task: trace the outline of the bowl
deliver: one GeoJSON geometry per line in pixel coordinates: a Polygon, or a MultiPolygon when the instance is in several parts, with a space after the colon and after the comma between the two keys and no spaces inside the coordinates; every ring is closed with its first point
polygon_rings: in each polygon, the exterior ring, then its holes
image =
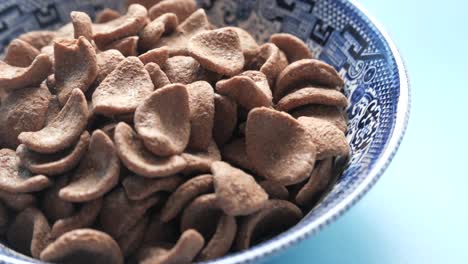
{"type": "MultiPolygon", "coordinates": [[[[291,229],[272,239],[262,243],[246,251],[226,256],[210,263],[247,263],[259,261],[283,250],[316,233],[339,217],[358,201],[376,182],[383,173],[393,158],[405,133],[409,116],[410,102],[409,85],[404,65],[396,46],[378,23],[358,4],[353,1],[336,0],[198,0],[199,5],[207,10],[212,22],[218,26],[227,25],[238,26],[248,30],[260,41],[265,41],[272,33],[285,32],[298,36],[305,41],[318,57],[335,67],[346,81],[345,93],[351,103],[348,109],[349,121],[347,138],[350,143],[352,154],[349,164],[337,183],[324,199],[299,223],[291,229]]],[[[84,11],[94,17],[96,13],[106,7],[122,10],[125,6],[124,1],[101,0],[51,0],[25,1],[4,0],[0,5],[0,51],[16,36],[26,31],[48,28],[56,28],[69,20],[69,13],[74,10],[84,11]]],[[[0,263],[41,263],[0,245],[0,263]]]]}

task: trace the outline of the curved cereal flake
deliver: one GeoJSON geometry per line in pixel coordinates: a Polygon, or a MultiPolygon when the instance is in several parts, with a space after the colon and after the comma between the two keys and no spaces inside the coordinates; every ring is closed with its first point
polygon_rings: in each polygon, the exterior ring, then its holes
{"type": "Polygon", "coordinates": [[[146,51],[151,49],[155,47],[159,41],[163,34],[171,34],[175,30],[178,25],[179,21],[176,15],[172,13],[166,13],[157,18],[148,24],[141,30],[139,34],[140,38],[139,45],[140,50],[146,51]]]}
{"type": "Polygon", "coordinates": [[[111,49],[104,51],[97,54],[97,64],[99,69],[98,74],[96,78],[95,83],[100,84],[122,61],[126,59],[125,58],[120,51],[114,49],[111,49]]]}
{"type": "Polygon", "coordinates": [[[147,13],[148,13],[146,8],[138,4],[133,4],[129,6],[127,13],[123,16],[107,22],[106,23],[98,24],[94,25],[94,40],[98,47],[102,48],[117,40],[127,37],[137,35],[140,30],[148,23],[147,13]]]}
{"type": "Polygon", "coordinates": [[[318,197],[322,193],[326,190],[333,176],[333,158],[328,158],[319,162],[312,173],[308,181],[300,190],[295,197],[295,201],[298,205],[303,206],[312,206],[312,204],[318,197]]]}
{"type": "Polygon", "coordinates": [[[271,43],[266,43],[261,46],[258,54],[252,60],[248,68],[250,69],[257,70],[265,74],[271,87],[274,87],[275,82],[279,74],[288,66],[288,62],[286,57],[282,51],[275,45],[271,43]]]}
{"type": "Polygon", "coordinates": [[[89,133],[86,130],[80,137],[79,141],[73,147],[57,153],[46,155],[28,149],[25,145],[21,145],[17,148],[16,152],[20,159],[23,166],[34,173],[52,176],[59,175],[69,171],[76,167],[87,150],[90,137],[89,133]]]}
{"type": "Polygon", "coordinates": [[[40,175],[33,176],[30,172],[25,169],[20,165],[20,161],[15,152],[15,151],[7,149],[0,149],[0,189],[8,192],[15,193],[25,193],[39,191],[44,189],[51,185],[52,183],[46,176],[40,175]]]}
{"type": "Polygon", "coordinates": [[[292,63],[299,60],[304,59],[312,59],[314,56],[306,44],[302,40],[295,36],[287,33],[279,33],[273,34],[270,38],[270,42],[274,44],[281,50],[285,53],[288,59],[289,63],[292,63]]]}
{"type": "Polygon", "coordinates": [[[41,82],[45,80],[51,72],[52,68],[52,63],[48,55],[44,54],[39,54],[28,67],[17,67],[9,65],[2,61],[0,61],[0,90],[9,91],[22,88],[38,86],[41,82]]]}
{"type": "Polygon", "coordinates": [[[253,166],[252,161],[247,157],[246,150],[245,138],[239,138],[230,142],[223,146],[221,150],[222,158],[226,161],[235,166],[252,172],[255,170],[253,166]]]}
{"type": "Polygon", "coordinates": [[[257,107],[272,107],[272,94],[267,81],[266,77],[263,73],[255,71],[249,71],[229,79],[220,81],[216,85],[216,91],[219,93],[233,98],[236,102],[247,110],[250,110],[257,107]]]}
{"type": "Polygon", "coordinates": [[[126,233],[117,239],[117,242],[124,256],[126,257],[134,253],[140,246],[142,244],[145,233],[145,229],[147,228],[148,222],[148,217],[145,217],[142,219],[126,233]]]}
{"type": "Polygon", "coordinates": [[[7,233],[7,239],[10,247],[19,252],[33,257],[38,258],[41,252],[50,242],[48,236],[50,229],[49,223],[43,214],[37,208],[27,208],[16,216],[7,233]]]}
{"type": "Polygon", "coordinates": [[[308,105],[295,109],[291,113],[291,115],[296,118],[298,118],[302,116],[319,118],[332,123],[345,133],[347,130],[347,126],[346,113],[340,110],[338,107],[325,105],[308,105]]]}
{"type": "Polygon", "coordinates": [[[34,47],[39,50],[46,46],[48,46],[56,36],[57,33],[53,31],[47,31],[43,30],[45,31],[32,31],[22,34],[17,38],[28,43],[34,47]]]}
{"type": "Polygon", "coordinates": [[[220,257],[224,256],[229,251],[236,236],[237,228],[236,218],[232,216],[227,215],[223,215],[219,220],[215,232],[210,240],[199,254],[196,260],[202,261],[211,260],[220,257]]]}
{"type": "Polygon", "coordinates": [[[184,231],[191,228],[195,229],[199,232],[205,237],[211,237],[215,231],[215,227],[218,222],[220,218],[224,213],[219,207],[216,194],[211,193],[199,196],[190,202],[184,209],[181,216],[180,221],[180,230],[184,231]]]}
{"type": "Polygon", "coordinates": [[[213,175],[215,193],[217,197],[218,206],[228,215],[237,216],[249,215],[261,209],[268,199],[268,195],[256,181],[252,176],[239,169],[235,168],[224,162],[214,162],[211,166],[211,171],[213,175]]]}
{"type": "Polygon", "coordinates": [[[31,207],[35,205],[36,201],[36,197],[30,194],[18,193],[12,193],[1,190],[0,191],[0,200],[9,208],[15,211],[21,211],[29,207],[31,207]]]}
{"type": "Polygon", "coordinates": [[[197,198],[185,208],[180,221],[181,225],[180,230],[182,231],[190,229],[195,229],[206,238],[209,239],[206,246],[200,256],[202,260],[206,260],[227,253],[231,247],[234,240],[237,227],[235,217],[224,214],[219,208],[216,195],[214,194],[205,194],[197,198]]]}
{"type": "Polygon", "coordinates": [[[144,200],[134,201],[129,200],[122,188],[117,188],[107,195],[105,196],[103,206],[99,216],[99,222],[103,231],[111,235],[112,237],[117,238],[124,234],[134,226],[139,220],[143,218],[147,210],[159,202],[160,198],[159,196],[153,196],[144,200]]]}
{"type": "Polygon", "coordinates": [[[167,76],[156,63],[151,62],[147,64],[146,63],[145,68],[150,76],[154,86],[156,90],[165,86],[171,84],[167,76]]]}
{"type": "Polygon", "coordinates": [[[128,198],[131,200],[142,200],[147,198],[156,193],[161,192],[167,192],[171,193],[176,190],[179,185],[183,183],[184,180],[181,176],[175,175],[159,179],[149,179],[142,177],[134,175],[130,175],[125,178],[122,183],[123,188],[124,188],[128,198]]]}
{"type": "Polygon", "coordinates": [[[68,217],[57,220],[53,225],[50,233],[50,237],[54,239],[60,236],[65,233],[76,229],[89,227],[93,225],[96,220],[99,213],[102,207],[102,197],[82,204],[80,208],[72,215],[68,217]]]}
{"type": "Polygon", "coordinates": [[[246,127],[246,148],[247,156],[251,161],[257,173],[264,178],[277,182],[284,185],[291,185],[304,180],[310,175],[314,166],[316,157],[316,149],[308,130],[292,117],[285,113],[265,108],[258,108],[251,111],[248,116],[246,127]]]}
{"type": "Polygon", "coordinates": [[[82,36],[86,38],[89,42],[92,42],[93,38],[93,34],[92,21],[91,19],[86,13],[82,12],[72,11],[70,15],[74,30],[74,38],[77,39],[82,36]]]}
{"type": "Polygon", "coordinates": [[[166,86],[157,90],[142,103],[137,109],[135,113],[135,127],[138,134],[143,140],[146,147],[152,152],[157,155],[168,156],[179,154],[183,152],[189,142],[190,132],[190,114],[188,94],[187,89],[184,85],[176,84],[166,86]]]}
{"type": "Polygon", "coordinates": [[[52,222],[54,222],[62,218],[70,217],[75,211],[75,207],[72,203],[61,200],[58,195],[59,190],[63,187],[68,184],[68,176],[63,176],[58,178],[54,185],[50,188],[46,189],[43,193],[42,198],[40,202],[40,208],[46,217],[52,222]]]}
{"type": "Polygon", "coordinates": [[[152,62],[157,64],[160,66],[162,65],[168,60],[169,56],[169,48],[165,46],[158,48],[152,49],[142,54],[138,57],[144,64],[147,64],[152,62]]]}
{"type": "Polygon", "coordinates": [[[238,35],[240,40],[241,48],[242,52],[243,52],[246,63],[246,64],[252,60],[259,51],[260,47],[255,40],[252,35],[243,29],[238,27],[227,27],[225,28],[233,29],[238,35]]]}
{"type": "Polygon", "coordinates": [[[212,140],[212,133],[213,129],[215,108],[214,103],[214,91],[212,86],[207,82],[203,81],[199,81],[187,85],[187,88],[189,96],[190,116],[191,130],[190,139],[188,147],[195,150],[202,151],[206,151],[212,140]]]}
{"type": "Polygon", "coordinates": [[[72,90],[72,92],[67,102],[58,115],[47,126],[40,130],[35,132],[23,132],[18,136],[19,141],[31,150],[41,153],[49,154],[58,152],[67,148],[76,143],[84,130],[86,128],[88,112],[86,99],[82,91],[78,89],[72,90]]]}
{"type": "Polygon", "coordinates": [[[137,57],[128,57],[119,64],[100,84],[92,95],[92,99],[95,112],[103,115],[110,116],[121,114],[133,113],[138,106],[142,103],[145,98],[149,96],[154,89],[154,86],[148,73],[144,68],[143,64],[137,57]]]}
{"type": "Polygon", "coordinates": [[[202,175],[193,178],[187,181],[183,184],[178,187],[169,197],[161,211],[160,219],[164,222],[168,222],[175,218],[190,201],[201,195],[213,192],[213,175],[202,175]]]}
{"type": "Polygon", "coordinates": [[[229,76],[235,75],[241,72],[244,67],[245,60],[242,51],[239,37],[235,30],[227,28],[223,28],[221,29],[201,32],[193,36],[188,43],[188,50],[191,56],[195,58],[204,68],[217,73],[229,76]]]}
{"type": "Polygon", "coordinates": [[[15,90],[8,94],[2,101],[0,107],[0,145],[14,149],[20,144],[18,137],[22,132],[37,131],[43,128],[46,121],[49,103],[51,99],[51,95],[47,88],[43,86],[39,87],[15,90]]]}
{"type": "Polygon", "coordinates": [[[161,67],[167,76],[171,83],[176,83],[189,84],[194,82],[198,80],[199,73],[201,68],[200,64],[194,59],[192,57],[182,56],[175,56],[168,59],[161,67]]]}
{"type": "Polygon", "coordinates": [[[215,109],[213,131],[213,135],[214,139],[218,146],[222,146],[223,145],[230,140],[237,125],[237,105],[235,101],[228,97],[223,95],[215,94],[214,100],[215,104],[215,109]]]}
{"type": "Polygon", "coordinates": [[[163,36],[160,41],[155,47],[162,47],[167,46],[169,49],[169,55],[174,56],[181,55],[186,56],[190,55],[187,49],[187,44],[191,37],[200,32],[211,30],[212,27],[208,20],[207,16],[204,9],[199,9],[192,14],[183,22],[179,18],[179,22],[182,22],[177,28],[174,33],[166,37],[163,36]]]}
{"type": "Polygon", "coordinates": [[[259,181],[259,185],[265,190],[271,200],[272,199],[287,200],[289,197],[289,193],[288,189],[284,186],[272,181],[265,180],[260,182],[259,181]]]}
{"type": "Polygon", "coordinates": [[[206,151],[200,152],[190,151],[186,152],[181,155],[186,161],[187,165],[182,172],[185,174],[202,173],[209,172],[211,164],[216,161],[220,161],[221,157],[220,152],[215,142],[212,140],[206,151]]]}
{"type": "Polygon", "coordinates": [[[122,122],[117,125],[115,130],[114,137],[117,152],[123,164],[130,170],[142,176],[150,178],[156,178],[169,176],[181,171],[186,167],[187,163],[181,156],[161,157],[157,157],[146,149],[143,143],[138,136],[129,125],[122,122]]]}
{"type": "Polygon", "coordinates": [[[121,16],[119,12],[115,10],[108,8],[106,8],[96,14],[96,17],[95,22],[99,24],[106,23],[116,19],[120,17],[121,16]]]}
{"type": "Polygon", "coordinates": [[[306,87],[293,92],[280,99],[276,106],[276,109],[287,112],[296,108],[307,105],[312,104],[322,105],[335,106],[342,109],[348,106],[348,101],[346,96],[340,92],[336,90],[328,89],[324,88],[320,88],[306,87]]]}
{"type": "Polygon", "coordinates": [[[337,156],[347,156],[350,152],[350,148],[345,135],[340,129],[333,124],[327,121],[320,119],[312,117],[299,117],[298,122],[304,126],[310,133],[312,142],[315,144],[317,152],[317,160],[321,160],[332,157],[337,156]]]}
{"type": "Polygon", "coordinates": [[[126,57],[133,56],[138,56],[138,49],[139,37],[137,36],[130,36],[132,37],[127,37],[116,41],[111,43],[104,48],[104,50],[114,49],[117,50],[126,57]]]}
{"type": "Polygon", "coordinates": [[[106,263],[124,264],[123,256],[118,244],[108,235],[99,231],[91,229],[77,229],[64,234],[45,248],[39,256],[42,261],[58,263],[89,263],[91,264],[106,263]]]}
{"type": "Polygon", "coordinates": [[[296,206],[288,201],[280,200],[269,200],[261,211],[246,217],[240,222],[236,240],[236,246],[238,250],[245,250],[258,243],[275,236],[285,231],[299,222],[303,215],[302,211],[296,206]]]}
{"type": "Polygon", "coordinates": [[[174,13],[177,17],[180,22],[184,21],[188,17],[197,10],[197,5],[195,0],[164,0],[157,3],[149,9],[149,15],[152,20],[156,19],[163,15],[167,13],[174,13]]]}
{"type": "Polygon", "coordinates": [[[54,47],[56,89],[58,94],[60,103],[63,105],[68,99],[71,93],[75,89],[79,89],[85,92],[95,80],[98,74],[98,70],[96,54],[95,50],[89,41],[84,36],[76,40],[60,40],[55,42],[54,47]]]}
{"type": "Polygon", "coordinates": [[[73,202],[86,202],[101,197],[115,186],[118,184],[120,168],[119,158],[118,157],[112,140],[103,132],[99,130],[93,132],[91,137],[88,152],[78,167],[73,173],[70,184],[60,190],[59,195],[62,200],[73,202]]]}
{"type": "Polygon", "coordinates": [[[140,261],[139,263],[143,264],[162,263],[160,264],[181,263],[192,263],[192,262],[203,247],[205,243],[203,236],[194,230],[185,230],[180,237],[176,245],[169,250],[157,247],[149,248],[143,252],[140,256],[140,261]]]}
{"type": "Polygon", "coordinates": [[[7,48],[5,53],[4,62],[12,66],[19,67],[27,67],[31,65],[34,60],[41,52],[28,43],[20,39],[15,39],[10,42],[7,48]]]}
{"type": "Polygon", "coordinates": [[[321,61],[313,59],[303,59],[290,64],[282,71],[278,77],[274,91],[274,97],[278,100],[280,99],[298,86],[310,83],[322,87],[327,87],[339,90],[344,86],[344,81],[333,67],[321,61]]]}

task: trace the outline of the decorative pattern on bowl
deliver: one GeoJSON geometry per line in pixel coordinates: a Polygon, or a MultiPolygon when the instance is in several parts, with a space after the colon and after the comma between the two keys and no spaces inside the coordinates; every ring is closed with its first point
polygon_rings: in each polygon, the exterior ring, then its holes
{"type": "MultiPolygon", "coordinates": [[[[298,224],[288,231],[247,251],[227,256],[212,263],[248,263],[264,259],[315,233],[334,220],[360,199],[375,183],[391,161],[403,137],[408,121],[410,104],[408,80],[402,60],[394,44],[378,23],[367,15],[355,1],[337,0],[198,0],[200,6],[206,9],[213,23],[217,25],[229,25],[243,27],[255,35],[258,40],[267,40],[272,33],[281,32],[291,33],[303,39],[319,58],[334,66],[346,80],[345,92],[351,102],[348,111],[350,120],[347,137],[351,145],[352,157],[349,166],[327,197],[298,224]]],[[[123,10],[124,1],[101,0],[4,0],[0,4],[0,53],[10,41],[23,32],[47,28],[56,28],[68,21],[70,12],[74,10],[84,11],[94,17],[96,13],[106,7],[123,10]]],[[[0,263],[42,263],[19,254],[0,245],[0,263]]]]}

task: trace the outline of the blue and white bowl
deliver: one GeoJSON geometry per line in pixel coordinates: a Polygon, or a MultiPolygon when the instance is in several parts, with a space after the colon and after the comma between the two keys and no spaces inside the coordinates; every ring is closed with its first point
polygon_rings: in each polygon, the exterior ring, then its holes
{"type": "MultiPolygon", "coordinates": [[[[408,80],[404,65],[397,49],[392,41],[377,22],[371,17],[354,1],[338,0],[198,0],[200,6],[206,9],[213,23],[219,26],[226,25],[243,27],[255,35],[259,41],[265,41],[272,33],[281,32],[291,33],[303,39],[316,54],[323,60],[334,66],[346,80],[345,92],[351,103],[347,111],[350,119],[348,137],[352,150],[352,157],[349,166],[327,197],[299,223],[288,231],[247,251],[227,256],[211,263],[248,263],[262,260],[289,247],[319,231],[346,211],[359,200],[376,182],[392,160],[403,137],[409,117],[410,99],[408,80]]],[[[76,10],[84,11],[93,16],[105,7],[123,10],[126,1],[108,0],[0,0],[0,51],[13,39],[21,33],[42,28],[55,28],[67,22],[71,11],[76,10]]],[[[1,246],[0,246],[0,263],[41,263],[1,246]]]]}

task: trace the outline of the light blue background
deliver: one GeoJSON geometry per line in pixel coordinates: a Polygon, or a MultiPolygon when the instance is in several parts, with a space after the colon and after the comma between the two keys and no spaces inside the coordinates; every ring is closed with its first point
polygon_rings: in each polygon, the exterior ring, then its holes
{"type": "Polygon", "coordinates": [[[336,222],[305,242],[268,262],[272,264],[295,263],[444,263],[468,263],[468,154],[468,123],[468,1],[458,0],[432,1],[404,0],[383,1],[359,0],[361,4],[383,24],[398,46],[406,62],[412,85],[412,109],[409,127],[403,144],[390,167],[377,184],[358,204],[336,222]]]}

